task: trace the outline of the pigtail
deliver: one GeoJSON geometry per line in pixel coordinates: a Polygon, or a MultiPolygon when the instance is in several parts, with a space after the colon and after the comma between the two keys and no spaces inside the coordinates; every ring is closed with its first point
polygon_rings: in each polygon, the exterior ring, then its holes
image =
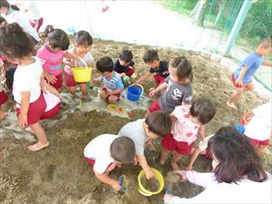
{"type": "Polygon", "coordinates": [[[49,33],[53,31],[54,29],[53,25],[47,25],[44,31],[43,36],[43,37],[47,37],[49,33]]]}
{"type": "Polygon", "coordinates": [[[10,5],[10,8],[16,11],[20,11],[19,7],[15,5],[10,5]]]}

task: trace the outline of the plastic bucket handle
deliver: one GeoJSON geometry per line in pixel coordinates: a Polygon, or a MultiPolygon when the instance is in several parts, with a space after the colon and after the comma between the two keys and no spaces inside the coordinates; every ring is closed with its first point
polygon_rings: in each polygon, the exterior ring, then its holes
{"type": "Polygon", "coordinates": [[[137,86],[142,90],[142,91],[139,97],[139,98],[143,95],[144,91],[144,89],[142,85],[140,84],[133,84],[128,87],[137,86]]]}
{"type": "MultiPolygon", "coordinates": [[[[83,62],[84,65],[86,69],[91,69],[93,68],[89,68],[87,64],[84,59],[79,57],[78,59],[82,62],[83,62]]],[[[75,66],[78,67],[77,64],[77,60],[75,60],[75,66]]]]}

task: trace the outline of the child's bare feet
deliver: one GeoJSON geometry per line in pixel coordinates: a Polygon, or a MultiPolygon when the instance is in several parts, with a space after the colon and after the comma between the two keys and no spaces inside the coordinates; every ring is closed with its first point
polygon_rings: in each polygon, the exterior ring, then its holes
{"type": "Polygon", "coordinates": [[[6,118],[8,116],[4,113],[1,113],[0,111],[0,121],[6,118]]]}
{"type": "Polygon", "coordinates": [[[39,151],[49,146],[49,142],[48,142],[44,144],[40,142],[38,142],[34,144],[29,146],[28,147],[29,150],[35,152],[39,151]]]}
{"type": "Polygon", "coordinates": [[[179,168],[177,164],[178,163],[172,162],[171,161],[171,166],[173,171],[175,171],[179,170],[179,168]]]}
{"type": "Polygon", "coordinates": [[[159,164],[162,165],[165,163],[165,157],[161,156],[160,156],[159,160],[159,164]]]}
{"type": "Polygon", "coordinates": [[[236,109],[238,108],[234,105],[235,104],[228,101],[225,103],[231,108],[236,109]]]}

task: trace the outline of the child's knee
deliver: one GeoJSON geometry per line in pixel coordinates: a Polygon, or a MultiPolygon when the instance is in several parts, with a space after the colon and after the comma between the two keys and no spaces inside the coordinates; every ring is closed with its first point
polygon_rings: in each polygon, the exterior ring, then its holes
{"type": "Polygon", "coordinates": [[[116,104],[118,100],[118,99],[115,95],[111,95],[110,97],[109,95],[108,102],[112,104],[116,104]]]}

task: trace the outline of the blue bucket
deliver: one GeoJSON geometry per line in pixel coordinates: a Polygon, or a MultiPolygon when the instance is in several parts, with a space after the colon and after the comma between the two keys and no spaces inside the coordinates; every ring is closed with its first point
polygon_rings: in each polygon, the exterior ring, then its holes
{"type": "Polygon", "coordinates": [[[127,93],[127,99],[134,102],[138,100],[139,100],[139,99],[143,93],[143,87],[140,85],[132,85],[128,87],[126,91],[127,93]]]}

